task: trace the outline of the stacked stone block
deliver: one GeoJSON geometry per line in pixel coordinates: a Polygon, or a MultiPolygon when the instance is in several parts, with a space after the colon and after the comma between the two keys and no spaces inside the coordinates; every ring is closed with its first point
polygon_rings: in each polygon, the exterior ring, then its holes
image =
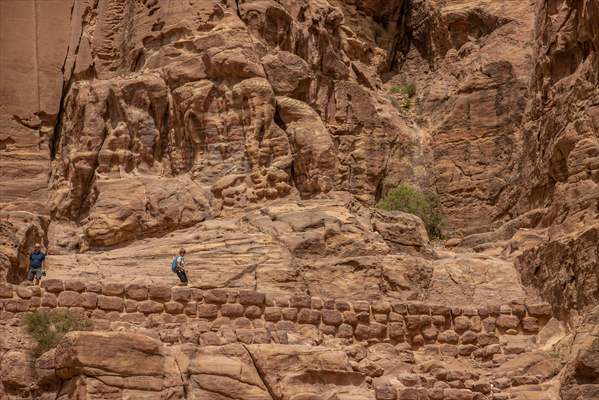
{"type": "Polygon", "coordinates": [[[196,288],[102,282],[63,281],[55,279],[45,279],[40,287],[32,286],[0,285],[0,323],[10,321],[24,313],[39,309],[68,309],[83,314],[96,322],[96,327],[110,329],[111,324],[132,324],[147,328],[163,328],[160,338],[167,342],[191,340],[209,344],[221,343],[223,339],[248,343],[285,342],[286,332],[295,332],[302,326],[309,326],[325,335],[349,341],[407,343],[413,347],[432,353],[450,356],[469,356],[488,358],[502,351],[499,342],[499,335],[536,334],[552,315],[548,304],[512,304],[479,308],[436,305],[417,302],[376,302],[323,299],[306,295],[272,296],[253,291],[220,289],[202,290],[196,288]],[[199,339],[185,330],[190,324],[198,329],[199,339]]]}

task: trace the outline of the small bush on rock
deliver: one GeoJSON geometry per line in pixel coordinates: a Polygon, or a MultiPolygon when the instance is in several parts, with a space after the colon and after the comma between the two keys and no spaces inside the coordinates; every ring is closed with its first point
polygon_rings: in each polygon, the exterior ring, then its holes
{"type": "Polygon", "coordinates": [[[401,185],[391,190],[378,202],[377,207],[389,211],[403,211],[420,217],[423,221],[429,235],[433,239],[442,239],[442,230],[443,218],[440,209],[440,205],[436,194],[422,192],[408,185],[401,185]]]}
{"type": "Polygon", "coordinates": [[[416,93],[416,89],[415,85],[410,83],[411,84],[405,84],[394,86],[390,89],[390,93],[395,94],[399,94],[406,97],[410,98],[414,97],[415,93],[416,93]]]}
{"type": "Polygon", "coordinates": [[[28,334],[37,342],[36,353],[41,354],[50,349],[56,347],[66,333],[73,331],[91,330],[92,324],[90,320],[70,311],[42,311],[38,310],[25,316],[24,321],[25,328],[28,334]]]}
{"type": "Polygon", "coordinates": [[[390,98],[393,105],[399,112],[403,114],[411,108],[412,104],[412,98],[416,94],[416,89],[414,84],[407,84],[405,85],[399,85],[391,87],[389,91],[392,94],[399,95],[399,99],[397,98],[390,98]]]}

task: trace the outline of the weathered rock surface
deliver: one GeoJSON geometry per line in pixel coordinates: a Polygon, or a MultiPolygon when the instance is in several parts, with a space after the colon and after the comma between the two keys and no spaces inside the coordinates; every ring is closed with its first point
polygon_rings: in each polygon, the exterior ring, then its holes
{"type": "Polygon", "coordinates": [[[257,369],[265,379],[265,383],[271,392],[273,398],[309,398],[315,396],[333,396],[342,397],[350,395],[357,399],[372,399],[372,393],[364,387],[366,378],[364,374],[353,371],[347,354],[341,350],[336,350],[314,347],[277,345],[271,346],[253,345],[247,348],[257,369]]]}
{"type": "Polygon", "coordinates": [[[214,399],[228,398],[245,399],[272,399],[268,388],[263,381],[259,372],[254,364],[251,354],[244,345],[231,344],[224,346],[209,346],[201,347],[190,345],[186,345],[173,348],[176,360],[184,380],[188,396],[195,396],[199,398],[214,399]]]}
{"type": "Polygon", "coordinates": [[[563,400],[593,398],[599,396],[599,308],[595,307],[588,315],[577,330],[571,345],[571,351],[569,360],[565,367],[560,390],[563,400]]]}
{"type": "MultiPolygon", "coordinates": [[[[365,342],[348,346],[333,342],[318,346],[282,344],[185,344],[165,345],[141,333],[121,332],[81,332],[68,334],[57,348],[44,354],[34,363],[26,352],[8,351],[0,359],[3,368],[9,363],[14,369],[4,374],[0,393],[12,398],[20,392],[22,398],[56,396],[60,398],[200,398],[220,400],[224,398],[247,399],[288,399],[319,398],[323,394],[341,399],[360,399],[401,398],[411,392],[444,398],[475,398],[476,393],[509,395],[525,399],[528,392],[538,392],[553,400],[555,387],[550,380],[559,369],[559,362],[543,353],[523,353],[507,361],[493,355],[497,345],[488,345],[476,358],[448,356],[451,345],[440,346],[443,357],[439,357],[439,346],[429,345],[424,349],[412,351],[409,347],[382,343],[366,346],[365,342]],[[480,363],[494,364],[494,368],[488,369],[480,363]],[[27,380],[22,381],[22,371],[26,371],[27,380]],[[489,351],[494,361],[490,360],[484,353],[489,351]]],[[[579,388],[589,393],[592,385],[579,388]]]]}
{"type": "Polygon", "coordinates": [[[0,397],[10,399],[178,399],[393,400],[456,399],[587,400],[598,396],[597,344],[599,180],[599,3],[595,0],[484,1],[394,0],[242,0],[130,0],[0,1],[0,397]],[[409,214],[374,210],[375,202],[401,182],[437,193],[444,213],[448,249],[428,239],[423,221],[409,214]],[[32,342],[21,327],[24,314],[39,309],[68,309],[93,320],[94,332],[70,333],[56,349],[34,358],[32,342]],[[27,253],[36,241],[50,249],[42,288],[21,284],[28,266],[27,253]],[[172,255],[181,247],[186,248],[191,287],[171,288],[178,279],[169,271],[172,255]],[[416,91],[412,97],[403,92],[412,83],[416,91]]]}
{"type": "Polygon", "coordinates": [[[306,292],[324,298],[425,300],[439,303],[450,302],[459,306],[473,304],[483,305],[536,299],[536,295],[522,287],[514,264],[494,256],[455,253],[434,250],[426,237],[422,222],[409,215],[377,212],[348,202],[343,197],[292,202],[277,201],[254,211],[232,217],[210,220],[165,236],[136,241],[125,247],[109,250],[52,256],[50,270],[53,278],[148,283],[176,283],[177,277],[168,270],[174,249],[184,247],[188,250],[187,268],[193,286],[205,288],[241,288],[283,294],[306,292]]]}
{"type": "Polygon", "coordinates": [[[409,24],[412,41],[398,56],[397,75],[391,79],[390,85],[414,83],[417,90],[414,115],[425,135],[429,137],[435,186],[452,229],[463,234],[470,234],[489,230],[490,225],[505,223],[504,212],[497,204],[501,194],[511,184],[507,178],[512,162],[519,152],[519,137],[518,128],[522,123],[527,94],[526,90],[530,72],[531,38],[534,22],[534,11],[531,3],[518,1],[490,2],[469,1],[449,2],[423,0],[412,2],[409,24]]]}
{"type": "Polygon", "coordinates": [[[592,226],[568,236],[549,240],[523,252],[516,260],[516,267],[520,270],[523,283],[529,285],[537,287],[544,298],[549,299],[553,305],[556,313],[568,314],[572,310],[583,311],[597,304],[599,297],[599,278],[597,274],[599,267],[599,226],[592,226]]]}
{"type": "Polygon", "coordinates": [[[583,218],[587,227],[597,220],[596,206],[599,190],[597,186],[597,157],[598,151],[597,132],[599,131],[597,101],[599,94],[599,54],[596,46],[599,41],[599,28],[596,23],[599,12],[599,6],[595,0],[572,3],[560,1],[556,2],[543,2],[540,6],[536,17],[534,70],[531,76],[532,95],[524,140],[524,153],[521,159],[521,178],[528,183],[520,207],[534,205],[546,207],[548,211],[544,223],[558,225],[556,234],[567,234],[580,230],[583,218]],[[571,104],[578,104],[575,110],[571,104]]]}
{"type": "MultiPolygon", "coordinates": [[[[358,35],[344,21],[344,12],[355,17],[357,11],[401,21],[406,3],[399,1],[382,9],[324,2],[286,3],[264,2],[222,3],[205,0],[175,5],[168,1],[136,2],[97,2],[75,1],[72,8],[58,7],[52,10],[63,33],[45,38],[58,51],[40,63],[40,54],[31,54],[38,83],[31,83],[38,108],[27,105],[11,78],[23,61],[3,57],[3,103],[12,106],[3,114],[2,161],[8,176],[19,178],[7,184],[2,203],[24,202],[26,207],[39,200],[39,212],[50,212],[55,223],[78,227],[81,248],[110,246],[172,230],[177,226],[191,225],[220,212],[221,208],[240,207],[290,195],[309,197],[335,189],[348,190],[366,202],[373,202],[383,178],[388,174],[412,180],[422,149],[418,139],[389,103],[369,82],[388,63],[401,26],[378,38],[378,22],[358,35]],[[41,86],[40,81],[62,82],[57,91],[41,86]],[[18,166],[32,159],[25,178],[18,166]],[[44,65],[55,63],[58,54],[64,65],[53,69],[44,65]],[[50,181],[43,184],[49,161],[50,181]]],[[[29,1],[15,7],[4,5],[7,31],[21,18],[36,20],[42,11],[29,1]]],[[[28,45],[38,43],[45,25],[40,28],[28,45]]],[[[6,42],[6,54],[19,53],[6,42]]]]}
{"type": "Polygon", "coordinates": [[[527,296],[526,289],[519,284],[515,284],[520,278],[512,263],[495,257],[482,255],[476,256],[470,255],[464,256],[459,254],[455,255],[448,254],[434,262],[432,280],[430,287],[426,294],[426,299],[434,302],[461,305],[473,304],[480,305],[492,303],[499,304],[504,299],[523,301],[527,296]]]}
{"type": "Polygon", "coordinates": [[[29,252],[36,243],[42,244],[47,241],[46,232],[48,225],[48,219],[42,216],[23,211],[0,211],[0,282],[11,282],[16,283],[25,279],[27,273],[29,252]]]}

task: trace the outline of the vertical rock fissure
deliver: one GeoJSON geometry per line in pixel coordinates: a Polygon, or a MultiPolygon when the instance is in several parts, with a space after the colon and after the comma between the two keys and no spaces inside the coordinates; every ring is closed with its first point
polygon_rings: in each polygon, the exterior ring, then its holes
{"type": "Polygon", "coordinates": [[[62,124],[61,122],[64,110],[64,103],[66,96],[66,91],[64,87],[64,82],[63,84],[63,88],[59,104],[59,107],[55,122],[53,131],[52,136],[49,143],[50,153],[50,159],[53,160],[56,158],[56,154],[60,139],[60,132],[62,124]]]}
{"type": "Polygon", "coordinates": [[[386,171],[384,171],[379,178],[376,187],[374,197],[374,201],[376,205],[379,202],[382,197],[383,193],[383,185],[384,177],[386,173],[386,171]]]}
{"type": "Polygon", "coordinates": [[[41,109],[40,94],[39,67],[38,52],[39,41],[37,39],[39,35],[38,28],[38,11],[37,0],[34,0],[33,4],[34,10],[34,30],[36,37],[34,49],[35,54],[34,59],[36,75],[36,87],[37,109],[38,113],[41,109]]]}
{"type": "Polygon", "coordinates": [[[292,155],[293,155],[291,164],[289,168],[289,183],[292,187],[299,188],[299,183],[297,182],[296,169],[295,167],[296,163],[296,159],[295,155],[297,154],[295,147],[295,141],[291,140],[289,132],[287,132],[287,127],[285,123],[281,117],[278,108],[276,108],[275,114],[273,119],[273,123],[283,130],[286,134],[288,139],[292,155]]]}
{"type": "MultiPolygon", "coordinates": [[[[59,144],[62,125],[62,119],[64,111],[64,103],[72,85],[72,77],[75,70],[76,62],[74,61],[69,72],[69,76],[68,80],[65,80],[65,71],[70,49],[69,45],[67,49],[61,70],[63,74],[63,82],[61,96],[59,102],[59,107],[55,122],[53,131],[49,146],[50,148],[50,159],[54,161],[59,144]]],[[[82,27],[74,52],[74,60],[76,60],[84,31],[82,27]]],[[[73,13],[75,9],[75,2],[74,0],[71,9],[71,14],[70,19],[72,25],[73,22],[73,13]]]]}
{"type": "Polygon", "coordinates": [[[257,372],[260,378],[272,399],[275,400],[281,400],[274,392],[267,380],[264,372],[256,361],[252,353],[250,352],[245,344],[241,344],[247,353],[251,360],[253,365],[257,372]]]}
{"type": "MultiPolygon", "coordinates": [[[[101,142],[98,147],[98,153],[93,160],[91,167],[91,172],[84,187],[81,197],[81,202],[79,205],[77,219],[79,223],[89,215],[90,209],[91,207],[89,199],[94,190],[94,184],[96,180],[96,172],[99,165],[99,153],[104,146],[104,144],[109,134],[108,132],[108,128],[104,127],[101,138],[101,142]]],[[[114,94],[111,92],[108,97],[107,104],[106,113],[103,120],[109,120],[110,106],[109,101],[114,94]]],[[[116,104],[119,104],[116,99],[112,101],[116,104]]]]}
{"type": "Polygon", "coordinates": [[[236,6],[236,12],[240,20],[242,19],[240,11],[239,0],[235,0],[236,6]]]}
{"type": "Polygon", "coordinates": [[[64,380],[61,380],[54,400],[58,400],[61,394],[62,389],[64,385],[64,380]]]}
{"type": "Polygon", "coordinates": [[[383,196],[384,182],[385,178],[387,174],[389,166],[389,162],[397,150],[398,141],[396,137],[390,144],[390,148],[389,152],[386,157],[384,166],[378,178],[374,194],[375,206],[383,196]]]}
{"type": "Polygon", "coordinates": [[[176,365],[179,372],[180,377],[183,384],[184,398],[187,399],[188,399],[188,383],[185,381],[189,379],[188,378],[182,371],[176,357],[174,357],[174,360],[176,365]]]}
{"type": "Polygon", "coordinates": [[[398,29],[396,36],[390,49],[390,58],[388,66],[388,73],[396,69],[398,61],[398,53],[400,52],[405,56],[410,48],[411,38],[411,34],[407,30],[407,19],[411,11],[413,0],[407,0],[402,3],[398,19],[396,22],[398,29]]]}

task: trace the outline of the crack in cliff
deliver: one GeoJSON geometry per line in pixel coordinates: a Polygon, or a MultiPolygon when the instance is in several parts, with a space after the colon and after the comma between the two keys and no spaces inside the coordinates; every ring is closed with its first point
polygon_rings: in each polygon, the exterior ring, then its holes
{"type": "Polygon", "coordinates": [[[274,392],[265,376],[264,372],[257,362],[253,355],[249,350],[246,345],[242,343],[241,345],[245,350],[250,358],[255,369],[269,394],[273,400],[281,400],[274,392]]]}
{"type": "Polygon", "coordinates": [[[60,133],[62,126],[61,122],[64,110],[64,104],[66,95],[66,91],[63,86],[63,91],[60,98],[59,109],[57,115],[55,124],[52,132],[52,136],[49,141],[50,159],[53,160],[55,159],[58,145],[60,140],[60,133]]]}
{"type": "MultiPolygon", "coordinates": [[[[78,224],[81,224],[81,221],[89,216],[91,205],[90,197],[95,192],[94,184],[96,180],[96,175],[99,164],[99,154],[103,147],[109,135],[107,127],[105,126],[102,133],[101,142],[98,147],[98,150],[93,160],[91,167],[91,171],[86,183],[83,187],[83,191],[81,194],[81,199],[78,210],[77,219],[78,224]]],[[[110,107],[109,102],[114,94],[111,90],[107,99],[107,106],[105,115],[103,116],[105,121],[110,120],[110,107]]],[[[118,105],[118,101],[115,98],[114,103],[118,105]]]]}
{"type": "Polygon", "coordinates": [[[184,375],[183,373],[176,357],[173,357],[174,360],[176,365],[179,372],[179,375],[181,379],[183,391],[184,391],[184,398],[188,400],[188,385],[186,382],[186,378],[188,382],[188,378],[185,373],[184,375]]]}
{"type": "MultiPolygon", "coordinates": [[[[97,0],[87,8],[81,17],[81,29],[77,43],[77,44],[72,54],[73,61],[68,76],[68,80],[65,80],[65,75],[67,64],[71,51],[70,42],[67,47],[61,70],[63,77],[63,82],[61,96],[59,102],[59,107],[49,144],[51,161],[55,159],[58,146],[61,138],[60,134],[62,127],[62,121],[64,110],[64,103],[73,83],[73,76],[75,71],[77,58],[83,37],[85,33],[85,22],[89,16],[92,20],[94,15],[94,11],[97,6],[97,0]]],[[[75,2],[74,0],[70,12],[70,21],[73,22],[73,15],[75,8],[75,2]]],[[[95,71],[92,69],[93,77],[95,77],[95,71]]]]}
{"type": "Polygon", "coordinates": [[[403,57],[405,58],[410,48],[412,40],[411,32],[408,29],[408,25],[407,21],[411,12],[412,0],[403,2],[403,3],[399,12],[399,16],[396,22],[397,24],[398,31],[389,50],[390,57],[387,70],[390,72],[396,68],[398,63],[398,53],[401,52],[403,57]]]}
{"type": "MultiPolygon", "coordinates": [[[[290,151],[292,158],[291,164],[289,168],[289,178],[288,182],[290,186],[294,187],[299,190],[298,185],[298,179],[297,174],[295,169],[296,159],[295,154],[296,156],[297,152],[294,145],[295,141],[291,139],[290,134],[287,130],[287,127],[284,121],[279,112],[279,108],[275,107],[275,113],[273,119],[273,123],[285,132],[289,145],[290,151]]],[[[301,190],[300,193],[301,196],[301,190]]]]}
{"type": "MultiPolygon", "coordinates": [[[[234,379],[243,384],[261,389],[265,388],[257,383],[254,383],[243,379],[243,377],[233,377],[229,374],[224,373],[214,372],[211,371],[210,373],[195,373],[192,375],[197,376],[206,376],[221,377],[229,379],[234,379]]],[[[244,368],[240,367],[240,376],[241,374],[241,370],[244,368]]]]}
{"type": "MultiPolygon", "coordinates": [[[[56,150],[60,135],[62,117],[64,110],[64,102],[71,85],[71,79],[75,66],[75,62],[73,62],[68,81],[64,81],[67,60],[69,59],[70,47],[70,42],[66,50],[61,71],[63,75],[63,81],[61,97],[59,103],[59,108],[50,144],[50,155],[51,159],[55,159],[56,150]]],[[[77,56],[83,34],[83,28],[81,32],[73,55],[77,56]]],[[[75,6],[75,1],[73,1],[70,12],[70,21],[72,23],[75,6]]]]}
{"type": "Polygon", "coordinates": [[[382,197],[383,193],[384,180],[388,172],[388,168],[389,162],[398,149],[398,137],[396,136],[390,144],[390,150],[387,155],[384,166],[381,172],[377,177],[377,182],[374,195],[375,204],[379,202],[382,197]]]}
{"type": "Polygon", "coordinates": [[[64,380],[61,379],[60,382],[58,389],[56,393],[55,399],[53,400],[58,400],[60,396],[62,389],[64,385],[64,380]]]}
{"type": "Polygon", "coordinates": [[[454,277],[451,271],[449,270],[447,270],[447,274],[448,276],[451,280],[452,281],[457,285],[460,285],[460,282],[454,278],[454,277]]]}
{"type": "MultiPolygon", "coordinates": [[[[67,59],[70,52],[70,43],[66,50],[65,55],[61,69],[63,76],[63,82],[61,96],[59,102],[59,107],[51,137],[49,143],[50,157],[51,161],[55,159],[58,144],[60,136],[61,124],[62,117],[64,112],[64,104],[67,92],[68,92],[67,87],[68,85],[70,89],[70,77],[69,79],[69,83],[65,82],[64,77],[67,59]]],[[[70,20],[72,23],[73,14],[75,7],[75,1],[73,1],[70,12],[70,20]]],[[[78,42],[76,53],[77,51],[81,40],[81,36],[83,33],[83,29],[78,42]]],[[[71,74],[73,70],[72,68],[71,74]]]]}
{"type": "Polygon", "coordinates": [[[239,0],[235,0],[236,12],[240,20],[242,20],[241,13],[240,14],[240,9],[239,0]]]}
{"type": "Polygon", "coordinates": [[[242,270],[242,271],[230,278],[225,282],[223,287],[229,287],[230,284],[236,280],[241,278],[245,275],[253,272],[255,275],[255,272],[258,266],[258,262],[250,265],[242,270]]]}
{"type": "MultiPolygon", "coordinates": [[[[561,32],[563,27],[568,23],[572,14],[574,10],[574,8],[568,8],[568,11],[566,16],[561,23],[555,32],[560,33],[561,32]]],[[[553,42],[548,46],[545,52],[545,55],[549,55],[553,49],[555,44],[556,44],[558,36],[556,35],[554,38],[553,42]]]]}

